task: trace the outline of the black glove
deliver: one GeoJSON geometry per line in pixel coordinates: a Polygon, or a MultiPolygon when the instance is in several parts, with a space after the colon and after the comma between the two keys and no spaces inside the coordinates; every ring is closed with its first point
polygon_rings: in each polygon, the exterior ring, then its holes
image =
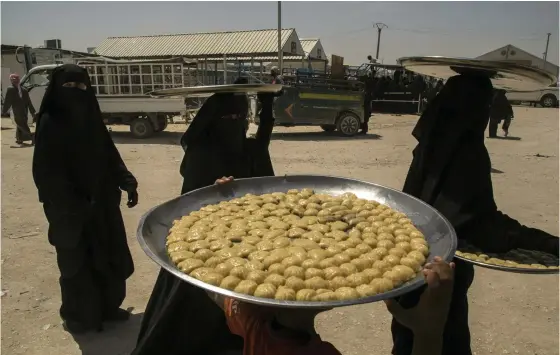
{"type": "Polygon", "coordinates": [[[139,196],[137,190],[135,189],[136,190],[128,191],[127,190],[128,196],[127,206],[130,208],[132,208],[138,204],[138,200],[139,196]]]}

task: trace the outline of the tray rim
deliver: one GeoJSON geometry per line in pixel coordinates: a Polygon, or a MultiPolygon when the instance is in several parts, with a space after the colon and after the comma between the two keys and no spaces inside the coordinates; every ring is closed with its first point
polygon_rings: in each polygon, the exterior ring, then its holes
{"type": "MultiPolygon", "coordinates": [[[[264,306],[283,308],[329,309],[347,306],[371,303],[400,296],[407,293],[401,293],[406,286],[408,292],[414,291],[427,283],[424,278],[411,280],[396,288],[384,293],[352,300],[340,301],[315,302],[307,301],[286,301],[257,297],[239,293],[216,286],[208,284],[182,272],[175,267],[171,267],[161,262],[159,257],[150,249],[142,236],[142,230],[146,219],[154,210],[167,203],[178,200],[183,196],[191,194],[206,189],[219,189],[224,186],[219,185],[211,185],[193,190],[174,198],[161,203],[145,212],[140,219],[138,224],[136,236],[140,245],[149,258],[162,268],[169,272],[182,281],[203,289],[207,292],[215,293],[241,301],[264,306]]],[[[397,193],[404,194],[426,206],[437,214],[448,228],[451,233],[451,247],[449,255],[439,255],[444,261],[451,262],[455,256],[455,251],[457,250],[458,240],[455,230],[451,224],[441,213],[431,206],[423,201],[415,197],[393,188],[382,185],[361,180],[331,175],[309,174],[298,174],[290,175],[286,174],[282,176],[275,176],[244,178],[236,179],[230,183],[234,184],[237,181],[246,181],[251,180],[276,178],[285,180],[291,177],[320,177],[340,179],[383,188],[397,193]]],[[[231,186],[229,182],[227,186],[231,186]]]]}
{"type": "Polygon", "coordinates": [[[465,262],[481,267],[498,271],[514,273],[522,274],[541,275],[549,275],[560,274],[560,269],[539,269],[519,268],[497,265],[490,264],[468,259],[464,257],[455,254],[455,258],[459,259],[465,262]]]}
{"type": "Polygon", "coordinates": [[[154,97],[185,96],[183,97],[194,96],[200,96],[211,95],[215,93],[229,93],[227,92],[237,93],[270,92],[272,93],[279,92],[283,86],[279,84],[227,84],[225,85],[217,85],[195,86],[172,88],[157,90],[148,93],[147,95],[154,97]]]}
{"type": "MultiPolygon", "coordinates": [[[[514,71],[515,69],[527,71],[531,72],[536,75],[540,75],[544,80],[545,76],[551,82],[547,84],[543,84],[543,89],[558,81],[558,78],[542,69],[508,61],[492,61],[460,57],[434,56],[409,56],[405,57],[397,58],[397,62],[406,69],[415,72],[417,71],[410,69],[410,65],[425,66],[429,65],[434,66],[448,67],[453,66],[475,66],[473,69],[501,71],[507,73],[519,75],[524,75],[514,71]]],[[[523,91],[531,91],[529,90],[520,90],[523,91]]]]}

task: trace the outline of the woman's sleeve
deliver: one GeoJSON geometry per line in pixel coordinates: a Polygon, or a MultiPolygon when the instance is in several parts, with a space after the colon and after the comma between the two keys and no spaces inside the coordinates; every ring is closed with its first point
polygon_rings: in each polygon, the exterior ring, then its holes
{"type": "Polygon", "coordinates": [[[109,160],[109,166],[111,173],[118,183],[120,189],[124,191],[133,191],[137,189],[138,185],[137,181],[133,174],[128,170],[110,135],[105,127],[103,127],[106,133],[106,143],[108,152],[109,160]]]}
{"type": "Polygon", "coordinates": [[[271,134],[274,126],[273,109],[273,105],[272,101],[263,103],[259,117],[260,119],[258,128],[255,137],[257,145],[260,149],[268,149],[270,142],[271,138],[271,134]]]}
{"type": "Polygon", "coordinates": [[[193,119],[188,128],[182,137],[180,143],[185,151],[188,145],[192,145],[196,143],[201,137],[202,133],[211,121],[215,113],[215,100],[213,97],[209,97],[199,110],[193,119]]]}
{"type": "Polygon", "coordinates": [[[33,156],[32,173],[34,181],[39,193],[39,198],[41,202],[49,204],[61,211],[76,212],[76,208],[82,207],[88,203],[87,198],[78,196],[75,187],[70,181],[67,174],[68,169],[65,157],[69,154],[65,150],[64,144],[65,140],[62,133],[62,127],[58,127],[51,120],[43,118],[37,128],[35,147],[33,156]]]}

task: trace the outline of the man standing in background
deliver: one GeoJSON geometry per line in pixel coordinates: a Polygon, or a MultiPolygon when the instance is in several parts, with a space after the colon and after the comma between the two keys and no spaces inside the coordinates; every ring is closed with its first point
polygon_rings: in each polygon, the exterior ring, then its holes
{"type": "Polygon", "coordinates": [[[278,67],[274,66],[271,69],[272,83],[270,84],[277,84],[284,85],[284,81],[282,75],[281,75],[279,70],[278,67]]]}
{"type": "Polygon", "coordinates": [[[28,125],[28,113],[30,112],[34,117],[36,112],[33,106],[28,93],[20,84],[20,78],[18,74],[11,74],[10,79],[12,86],[7,88],[4,102],[2,108],[2,117],[9,116],[8,112],[11,108],[12,110],[16,127],[16,144],[22,145],[24,141],[31,141],[34,145],[34,138],[28,125]]]}

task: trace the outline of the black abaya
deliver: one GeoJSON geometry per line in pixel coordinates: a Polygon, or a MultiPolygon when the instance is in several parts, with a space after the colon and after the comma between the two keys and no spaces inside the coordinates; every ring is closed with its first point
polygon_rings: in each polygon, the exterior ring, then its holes
{"type": "Polygon", "coordinates": [[[69,330],[89,330],[100,329],[103,321],[115,319],[119,313],[119,308],[125,297],[125,280],[135,271],[128,246],[125,229],[120,209],[121,189],[130,192],[137,189],[137,181],[127,169],[101,119],[101,114],[86,71],[75,65],[62,65],[53,72],[51,82],[44,97],[37,124],[36,143],[33,159],[33,177],[49,224],[48,241],[56,248],[62,298],[60,313],[69,330]],[[62,87],[66,82],[81,82],[89,86],[86,92],[74,87],[62,87]]]}
{"type": "MultiPolygon", "coordinates": [[[[542,231],[524,226],[498,211],[493,195],[490,158],[484,143],[484,133],[488,120],[492,95],[492,86],[489,78],[461,75],[450,78],[440,92],[429,105],[413,131],[413,136],[418,140],[403,191],[420,199],[433,206],[445,216],[454,227],[460,240],[465,240],[489,252],[497,252],[520,248],[544,251],[558,255],[558,238],[542,231]]],[[[444,332],[442,355],[471,355],[467,292],[474,279],[474,269],[472,265],[456,259],[456,274],[450,310],[444,332]]],[[[414,334],[393,319],[392,332],[394,344],[393,355],[411,355],[414,334]]],[[[399,302],[406,308],[415,306],[423,289],[402,296],[399,302]]]]}
{"type": "MultiPolygon", "coordinates": [[[[274,175],[268,151],[268,147],[273,126],[272,109],[272,100],[263,105],[260,116],[260,124],[255,138],[245,138],[245,118],[247,111],[246,96],[214,95],[208,99],[200,110],[180,142],[186,150],[181,167],[181,173],[184,179],[182,193],[213,184],[218,178],[232,176],[236,178],[268,176],[274,175]],[[239,116],[243,119],[236,119],[232,116],[239,116]]],[[[229,350],[243,350],[243,339],[229,332],[223,311],[208,297],[205,291],[182,281],[162,269],[159,274],[143,318],[136,348],[132,355],[210,355],[229,350]]]]}

